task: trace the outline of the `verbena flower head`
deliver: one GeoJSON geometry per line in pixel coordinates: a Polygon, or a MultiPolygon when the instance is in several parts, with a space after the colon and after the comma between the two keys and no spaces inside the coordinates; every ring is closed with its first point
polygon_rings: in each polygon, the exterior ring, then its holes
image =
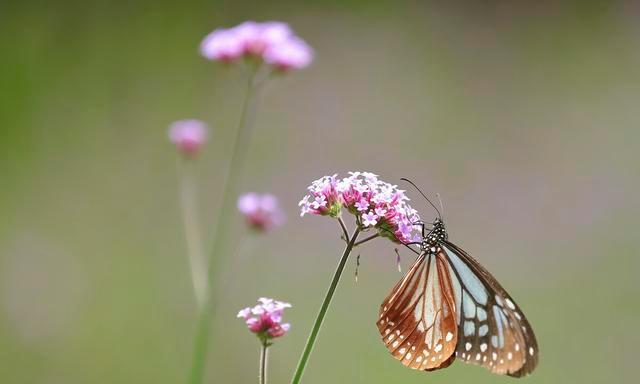
{"type": "Polygon", "coordinates": [[[218,29],[207,35],[200,45],[200,51],[203,56],[213,61],[233,62],[242,58],[256,59],[269,64],[279,70],[300,69],[309,65],[313,58],[313,51],[302,39],[295,35],[289,26],[285,23],[272,21],[260,23],[248,21],[234,27],[226,29],[218,29]]]}
{"type": "Polygon", "coordinates": [[[203,122],[195,119],[177,121],[171,124],[168,134],[170,139],[176,146],[181,153],[186,156],[195,156],[207,139],[208,133],[207,125],[203,122]]]}
{"type": "Polygon", "coordinates": [[[379,180],[377,175],[369,172],[349,172],[349,176],[342,179],[337,179],[337,174],[330,176],[325,176],[313,182],[308,188],[309,193],[300,201],[301,217],[308,213],[336,217],[340,217],[343,207],[348,212],[354,215],[359,226],[363,228],[372,228],[377,229],[380,235],[387,237],[396,242],[406,243],[420,239],[414,224],[420,219],[416,210],[408,205],[409,198],[395,185],[379,180]]]}
{"type": "Polygon", "coordinates": [[[301,38],[293,37],[280,44],[274,45],[265,51],[263,57],[266,62],[272,65],[277,69],[281,71],[287,71],[293,69],[301,69],[307,67],[312,62],[314,53],[312,49],[301,38]]]}
{"type": "Polygon", "coordinates": [[[238,210],[244,215],[247,222],[250,227],[260,232],[269,230],[281,225],[284,223],[285,217],[277,198],[271,194],[246,193],[240,196],[237,203],[238,210]]]}
{"type": "Polygon", "coordinates": [[[285,308],[290,308],[291,304],[267,298],[258,298],[259,304],[253,307],[248,307],[239,311],[237,317],[244,319],[250,331],[254,333],[264,342],[271,339],[283,336],[290,330],[290,323],[282,323],[282,316],[285,308]]]}

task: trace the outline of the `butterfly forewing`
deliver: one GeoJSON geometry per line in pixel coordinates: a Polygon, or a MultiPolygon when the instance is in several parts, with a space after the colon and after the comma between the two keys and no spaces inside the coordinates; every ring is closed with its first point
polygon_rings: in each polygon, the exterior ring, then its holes
{"type": "Polygon", "coordinates": [[[457,357],[465,362],[483,366],[494,373],[520,377],[532,372],[538,362],[538,346],[531,327],[521,311],[509,295],[488,271],[463,250],[449,242],[442,242],[444,257],[446,257],[454,291],[456,316],[458,327],[457,357]]]}
{"type": "Polygon", "coordinates": [[[385,344],[394,357],[405,365],[414,369],[432,370],[446,367],[454,360],[458,334],[453,286],[447,259],[442,255],[428,255],[422,253],[403,279],[399,281],[380,307],[380,317],[377,324],[385,344]]]}

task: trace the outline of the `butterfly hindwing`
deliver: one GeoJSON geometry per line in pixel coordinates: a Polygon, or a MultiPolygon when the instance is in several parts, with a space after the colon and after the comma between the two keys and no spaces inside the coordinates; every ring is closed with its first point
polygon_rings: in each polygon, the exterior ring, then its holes
{"type": "Polygon", "coordinates": [[[455,358],[458,333],[455,309],[455,300],[451,276],[447,259],[442,255],[428,255],[422,253],[408,272],[396,285],[380,307],[380,317],[377,324],[385,344],[394,357],[405,365],[414,369],[431,370],[443,368],[451,364],[455,358]]]}
{"type": "Polygon", "coordinates": [[[488,271],[462,249],[447,241],[442,241],[442,252],[446,258],[452,280],[452,285],[456,304],[455,308],[458,327],[457,358],[465,362],[483,366],[494,373],[520,377],[532,372],[538,362],[538,346],[532,330],[522,312],[509,295],[488,271]]]}

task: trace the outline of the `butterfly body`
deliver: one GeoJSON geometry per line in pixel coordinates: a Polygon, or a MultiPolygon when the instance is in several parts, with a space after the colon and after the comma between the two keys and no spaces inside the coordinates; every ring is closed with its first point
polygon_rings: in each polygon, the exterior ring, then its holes
{"type": "Polygon", "coordinates": [[[443,221],[439,218],[433,222],[433,228],[416,243],[420,248],[419,254],[411,269],[396,285],[380,307],[380,315],[377,324],[385,344],[394,357],[410,368],[430,371],[447,367],[457,358],[465,362],[483,366],[494,373],[520,377],[532,372],[538,362],[538,348],[535,336],[528,322],[513,300],[489,272],[463,250],[449,241],[443,221]]]}

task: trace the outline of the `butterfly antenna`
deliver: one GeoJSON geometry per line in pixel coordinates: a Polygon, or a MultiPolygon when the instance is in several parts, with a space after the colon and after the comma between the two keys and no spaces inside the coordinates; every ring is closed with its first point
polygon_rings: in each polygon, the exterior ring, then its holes
{"type": "Polygon", "coordinates": [[[394,250],[397,256],[396,260],[397,266],[399,272],[402,273],[401,268],[401,261],[399,252],[397,248],[394,249],[394,250]]]}
{"type": "Polygon", "coordinates": [[[434,203],[421,191],[417,185],[408,179],[406,178],[401,178],[401,180],[409,183],[421,194],[436,211],[437,212],[440,219],[442,220],[442,215],[440,211],[434,203]]]}
{"type": "Polygon", "coordinates": [[[445,211],[441,197],[439,193],[436,193],[436,196],[439,202],[440,207],[442,212],[443,217],[445,212],[445,211]]]}
{"type": "Polygon", "coordinates": [[[358,271],[360,264],[360,255],[359,253],[356,259],[355,279],[356,284],[358,281],[358,271]]]}

